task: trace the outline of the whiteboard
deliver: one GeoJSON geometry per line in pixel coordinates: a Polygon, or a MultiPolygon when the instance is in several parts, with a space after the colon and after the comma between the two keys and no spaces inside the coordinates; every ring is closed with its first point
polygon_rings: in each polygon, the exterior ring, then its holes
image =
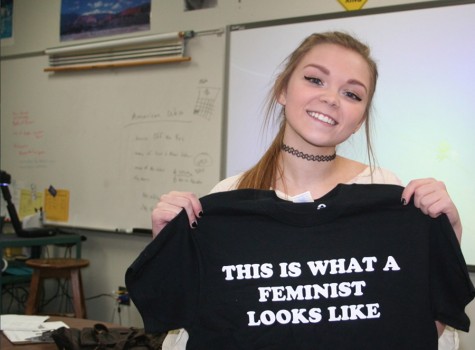
{"type": "Polygon", "coordinates": [[[192,191],[200,195],[207,194],[220,177],[221,161],[225,35],[204,35],[188,40],[185,54],[192,57],[191,62],[116,69],[96,70],[67,73],[44,73],[48,63],[46,56],[24,57],[1,61],[1,168],[12,175],[15,194],[21,188],[43,190],[51,185],[57,190],[64,189],[70,192],[68,221],[58,223],[67,226],[110,230],[140,228],[151,228],[151,213],[161,194],[174,190],[192,191]]]}
{"type": "MultiPolygon", "coordinates": [[[[460,212],[464,229],[462,247],[467,263],[475,266],[475,216],[472,212],[475,198],[475,104],[475,78],[473,68],[475,57],[474,33],[475,1],[452,2],[453,6],[422,8],[403,6],[375,10],[324,16],[314,19],[298,19],[290,23],[275,22],[243,24],[230,26],[229,45],[229,85],[226,166],[226,174],[230,176],[246,170],[255,164],[273,139],[277,126],[263,132],[264,102],[282,62],[306,36],[314,32],[336,30],[349,32],[369,44],[379,67],[380,76],[374,103],[372,139],[378,165],[393,171],[406,183],[415,178],[434,177],[444,181],[460,212]]],[[[360,131],[337,150],[340,155],[367,162],[364,133],[360,131]]],[[[429,6],[437,6],[437,2],[431,2],[429,6]]]]}

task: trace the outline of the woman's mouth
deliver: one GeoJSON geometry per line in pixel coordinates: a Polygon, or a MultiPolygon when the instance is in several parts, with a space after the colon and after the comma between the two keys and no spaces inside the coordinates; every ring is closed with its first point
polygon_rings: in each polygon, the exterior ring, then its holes
{"type": "Polygon", "coordinates": [[[336,125],[337,123],[335,120],[323,114],[317,112],[309,111],[308,110],[308,115],[320,121],[330,125],[336,125]]]}

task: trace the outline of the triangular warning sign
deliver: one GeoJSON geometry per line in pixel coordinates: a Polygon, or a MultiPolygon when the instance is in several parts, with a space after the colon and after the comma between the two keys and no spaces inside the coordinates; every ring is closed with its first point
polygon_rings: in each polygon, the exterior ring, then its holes
{"type": "Polygon", "coordinates": [[[360,10],[364,6],[367,1],[368,0],[338,0],[347,11],[360,10]]]}

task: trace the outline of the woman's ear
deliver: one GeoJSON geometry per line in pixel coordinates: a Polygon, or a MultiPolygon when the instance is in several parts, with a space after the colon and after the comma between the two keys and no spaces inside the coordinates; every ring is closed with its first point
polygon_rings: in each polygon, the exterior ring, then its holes
{"type": "Polygon", "coordinates": [[[358,124],[356,128],[353,133],[354,134],[359,131],[359,130],[366,120],[367,119],[367,115],[365,114],[362,118],[360,122],[358,124]]]}
{"type": "Polygon", "coordinates": [[[285,106],[286,102],[286,94],[284,91],[280,93],[278,98],[277,101],[277,102],[283,106],[285,106]]]}
{"type": "Polygon", "coordinates": [[[356,134],[358,132],[361,127],[363,123],[360,123],[353,132],[353,134],[356,134]]]}

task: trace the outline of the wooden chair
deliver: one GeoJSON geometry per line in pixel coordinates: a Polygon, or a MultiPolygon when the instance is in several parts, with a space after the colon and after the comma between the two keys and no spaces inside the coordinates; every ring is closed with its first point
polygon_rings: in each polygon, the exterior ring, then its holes
{"type": "Polygon", "coordinates": [[[38,310],[38,304],[39,294],[43,280],[48,278],[69,279],[71,283],[71,287],[73,298],[73,307],[76,318],[87,318],[85,302],[81,277],[81,269],[89,265],[89,261],[84,259],[66,258],[52,258],[48,259],[30,259],[26,261],[27,265],[34,269],[31,280],[30,289],[26,307],[25,314],[30,315],[36,314],[38,310]]]}

